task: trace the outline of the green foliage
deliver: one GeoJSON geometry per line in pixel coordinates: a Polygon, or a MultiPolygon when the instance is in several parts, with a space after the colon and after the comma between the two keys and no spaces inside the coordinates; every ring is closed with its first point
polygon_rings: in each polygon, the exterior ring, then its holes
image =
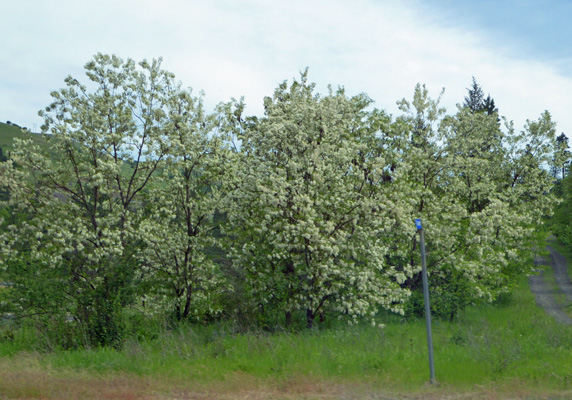
{"type": "MultiPolygon", "coordinates": [[[[297,333],[283,332],[268,333],[263,331],[237,332],[236,326],[230,323],[203,325],[183,324],[153,328],[158,335],[127,340],[121,349],[104,348],[53,352],[39,356],[40,362],[53,374],[67,374],[71,370],[115,374],[123,372],[161,380],[169,378],[194,385],[212,382],[218,385],[236,375],[279,383],[302,376],[348,382],[373,384],[386,390],[420,390],[428,380],[425,326],[423,320],[403,321],[389,314],[378,322],[387,324],[382,328],[365,324],[350,326],[339,324],[327,329],[316,329],[297,333]]],[[[515,383],[522,390],[536,388],[545,391],[551,388],[570,390],[572,365],[567,349],[572,337],[572,328],[558,324],[535,304],[525,279],[520,279],[513,296],[497,306],[483,305],[466,308],[458,321],[434,323],[434,342],[437,380],[449,394],[452,387],[462,391],[486,382],[488,388],[507,383],[512,389],[515,383]]],[[[13,331],[11,340],[0,342],[0,355],[11,357],[9,363],[17,368],[18,360],[31,350],[30,342],[36,340],[27,327],[13,331]]]]}
{"type": "MultiPolygon", "coordinates": [[[[402,214],[419,216],[423,219],[428,245],[428,268],[436,315],[452,318],[467,305],[483,301],[489,302],[508,290],[517,277],[530,272],[531,265],[525,262],[536,242],[535,229],[550,212],[555,199],[548,194],[553,181],[543,167],[552,157],[554,146],[554,124],[546,112],[536,121],[528,121],[524,131],[516,135],[509,124],[504,132],[497,121],[496,114],[473,112],[469,107],[460,108],[455,116],[445,116],[438,103],[430,98],[425,88],[417,85],[412,103],[405,100],[399,103],[405,114],[401,120],[409,126],[403,140],[403,162],[397,167],[405,169],[404,180],[395,182],[400,194],[409,201],[409,208],[402,214]]],[[[392,262],[413,266],[414,273],[405,284],[414,291],[421,291],[421,280],[419,274],[418,247],[415,231],[393,230],[398,257],[393,257],[392,262]]],[[[414,295],[408,309],[416,315],[422,314],[420,295],[414,295]]]]}
{"type": "Polygon", "coordinates": [[[563,245],[569,249],[572,249],[572,175],[568,174],[560,181],[558,187],[561,201],[555,209],[554,214],[550,220],[550,227],[553,233],[563,245]]]}
{"type": "MultiPolygon", "coordinates": [[[[10,282],[0,290],[4,311],[32,321],[46,349],[109,346],[120,348],[132,337],[157,338],[157,324],[192,321],[210,324],[227,318],[238,332],[246,332],[254,327],[273,332],[309,327],[335,325],[337,318],[357,324],[389,310],[412,317],[422,313],[419,244],[413,220],[421,216],[427,240],[429,275],[435,315],[452,320],[471,305],[490,302],[510,291],[518,277],[531,271],[532,264],[526,262],[538,239],[535,231],[554,204],[553,180],[545,166],[566,166],[566,140],[555,137],[555,126],[547,111],[517,134],[509,122],[502,128],[493,99],[485,96],[475,80],[464,105],[451,116],[418,84],[411,99],[398,102],[403,115],[395,118],[376,108],[365,94],[349,97],[342,88],[318,95],[305,70],[298,81],[280,83],[273,96],[264,98],[264,117],[243,117],[244,103],[234,100],[207,113],[201,97],[181,88],[172,74],[161,69],[161,60],[136,62],[98,53],[85,67],[87,80],[66,77],[65,88],[52,92],[53,102],[41,112],[46,135],[32,135],[13,125],[0,124],[0,160],[4,151],[10,155],[0,166],[0,282],[10,282]]],[[[561,223],[552,225],[557,236],[572,243],[569,218],[570,179],[558,183],[564,200],[556,213],[561,223]]]]}
{"type": "MultiPolygon", "coordinates": [[[[556,149],[552,161],[550,165],[552,175],[556,178],[564,178],[568,173],[569,166],[571,155],[569,148],[568,140],[567,136],[562,132],[556,139],[556,149]]],[[[562,195],[562,192],[557,194],[562,195]]]]}
{"type": "MultiPolygon", "coordinates": [[[[173,90],[172,75],[160,69],[160,61],[142,62],[138,68],[132,60],[124,61],[116,57],[98,54],[86,66],[86,74],[95,88],[92,93],[76,79],[68,76],[65,89],[52,93],[54,102],[39,114],[46,120],[42,130],[50,132],[50,151],[57,153],[56,158],[30,140],[24,141],[17,140],[10,162],[2,164],[2,186],[11,189],[9,204],[15,210],[29,212],[30,219],[7,230],[5,241],[10,244],[4,256],[10,261],[23,256],[20,250],[27,249],[26,259],[46,273],[55,274],[58,285],[48,278],[37,283],[47,292],[58,291],[67,297],[64,307],[87,334],[91,345],[114,345],[122,341],[121,309],[134,301],[132,291],[136,289],[134,255],[138,253],[139,238],[134,234],[140,217],[137,212],[139,197],[164,158],[166,150],[162,128],[166,118],[165,107],[169,93],[173,90]],[[127,176],[124,171],[124,160],[130,161],[133,168],[127,176]]],[[[22,308],[22,313],[36,313],[33,309],[22,308]]]]}
{"type": "MultiPolygon", "coordinates": [[[[468,90],[468,96],[465,97],[462,107],[468,109],[472,114],[476,113],[483,112],[490,116],[498,114],[498,110],[495,105],[494,99],[489,94],[485,99],[484,93],[481,87],[477,83],[474,77],[472,79],[473,82],[471,86],[468,90]]],[[[496,122],[499,122],[498,118],[496,122]]]]}
{"type": "Polygon", "coordinates": [[[483,107],[485,101],[483,92],[481,87],[477,83],[474,77],[472,79],[473,83],[470,89],[468,89],[469,94],[464,100],[463,107],[467,108],[473,113],[481,111],[483,107]]]}
{"type": "Polygon", "coordinates": [[[285,81],[276,90],[272,98],[265,98],[265,118],[248,120],[242,135],[242,155],[238,169],[239,186],[233,194],[234,205],[229,214],[230,228],[234,237],[230,254],[234,264],[244,274],[250,293],[263,309],[271,312],[284,311],[289,324],[292,313],[302,310],[306,312],[308,327],[312,327],[314,319],[327,313],[352,317],[372,316],[379,305],[397,310],[407,293],[396,284],[405,277],[386,264],[384,257],[388,251],[385,234],[395,226],[390,210],[393,205],[387,174],[390,156],[383,143],[391,141],[389,116],[377,110],[367,111],[372,101],[365,96],[347,97],[342,89],[332,90],[325,96],[314,93],[314,84],[307,82],[307,71],[289,86],[285,81]]]}
{"type": "Polygon", "coordinates": [[[209,250],[219,245],[213,233],[219,224],[214,215],[224,211],[224,202],[228,189],[228,182],[233,173],[233,155],[229,147],[229,130],[233,129],[233,112],[236,108],[231,104],[221,104],[215,113],[207,115],[203,107],[202,98],[194,98],[190,92],[182,91],[171,98],[168,106],[169,122],[164,132],[170,143],[168,159],[157,174],[156,183],[149,188],[147,209],[148,217],[141,222],[139,236],[145,246],[140,258],[143,280],[149,289],[145,295],[147,307],[156,307],[160,313],[169,308],[176,320],[209,318],[221,313],[221,296],[231,289],[209,250]]]}

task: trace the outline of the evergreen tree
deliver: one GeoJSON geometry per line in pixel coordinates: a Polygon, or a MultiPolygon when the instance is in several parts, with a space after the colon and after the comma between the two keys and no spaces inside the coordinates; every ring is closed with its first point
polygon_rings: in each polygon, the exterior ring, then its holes
{"type": "MultiPolygon", "coordinates": [[[[499,112],[495,105],[494,99],[488,94],[486,98],[484,97],[484,93],[482,89],[473,76],[473,82],[471,88],[468,88],[468,96],[465,97],[463,105],[463,108],[468,108],[472,113],[485,112],[488,116],[492,115],[499,112]]],[[[500,121],[497,117],[497,122],[501,122],[500,121]]]]}
{"type": "Polygon", "coordinates": [[[553,158],[553,162],[551,166],[551,171],[552,175],[556,178],[560,177],[564,178],[567,174],[569,166],[571,155],[569,148],[568,140],[567,136],[563,133],[556,138],[556,147],[553,158]]]}
{"type": "Polygon", "coordinates": [[[484,94],[481,87],[477,83],[474,77],[472,78],[473,82],[472,87],[467,89],[469,93],[464,99],[463,108],[467,108],[471,110],[472,114],[483,110],[484,104],[484,94]]]}
{"type": "Polygon", "coordinates": [[[482,110],[485,111],[488,116],[493,115],[495,112],[498,113],[498,110],[495,105],[494,99],[491,98],[490,93],[484,101],[482,106],[482,110]]]}

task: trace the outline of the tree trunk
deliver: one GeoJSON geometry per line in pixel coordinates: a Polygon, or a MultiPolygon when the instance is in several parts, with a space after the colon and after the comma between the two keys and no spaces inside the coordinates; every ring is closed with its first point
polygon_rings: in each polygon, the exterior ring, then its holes
{"type": "Polygon", "coordinates": [[[193,289],[192,284],[187,285],[186,296],[186,300],[185,305],[183,311],[182,319],[186,319],[189,316],[191,309],[193,289]]]}
{"type": "Polygon", "coordinates": [[[311,309],[308,308],[306,311],[307,324],[307,328],[310,329],[313,327],[313,324],[315,316],[311,309]]]}
{"type": "Polygon", "coordinates": [[[285,314],[286,325],[287,327],[291,327],[292,325],[292,312],[290,311],[286,311],[285,314]]]}

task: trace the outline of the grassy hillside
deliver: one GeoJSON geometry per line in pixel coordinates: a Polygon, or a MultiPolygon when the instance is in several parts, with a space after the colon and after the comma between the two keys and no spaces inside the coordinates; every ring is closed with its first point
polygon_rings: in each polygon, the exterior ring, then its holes
{"type": "MultiPolygon", "coordinates": [[[[52,157],[56,157],[56,153],[54,149],[49,149],[49,139],[47,139],[47,135],[36,133],[32,133],[16,126],[0,122],[0,146],[4,155],[9,158],[10,152],[14,147],[14,138],[23,139],[27,139],[31,138],[35,143],[48,152],[52,157]]],[[[123,177],[130,177],[132,170],[132,165],[126,162],[122,164],[121,173],[123,177]]]]}
{"type": "Polygon", "coordinates": [[[31,138],[36,143],[41,146],[47,146],[47,142],[44,136],[40,134],[32,133],[23,130],[15,126],[0,122],[0,146],[7,157],[9,153],[13,148],[14,138],[25,139],[31,138]]]}

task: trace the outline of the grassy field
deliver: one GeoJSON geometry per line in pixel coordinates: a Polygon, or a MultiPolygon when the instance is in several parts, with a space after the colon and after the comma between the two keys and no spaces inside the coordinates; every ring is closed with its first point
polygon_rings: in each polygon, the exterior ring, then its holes
{"type": "Polygon", "coordinates": [[[351,398],[492,398],[572,398],[572,327],[559,325],[536,306],[524,277],[514,295],[495,306],[470,307],[456,322],[434,321],[434,344],[437,385],[429,385],[425,330],[423,320],[403,321],[393,316],[385,316],[385,328],[368,326],[334,326],[327,329],[296,333],[259,331],[239,334],[230,323],[201,326],[185,326],[172,330],[163,330],[157,337],[128,341],[122,350],[104,349],[65,351],[42,353],[35,351],[32,332],[18,331],[0,343],[0,398],[37,399],[76,398],[118,398],[133,399],[156,398],[314,398],[318,399],[351,398]]]}

